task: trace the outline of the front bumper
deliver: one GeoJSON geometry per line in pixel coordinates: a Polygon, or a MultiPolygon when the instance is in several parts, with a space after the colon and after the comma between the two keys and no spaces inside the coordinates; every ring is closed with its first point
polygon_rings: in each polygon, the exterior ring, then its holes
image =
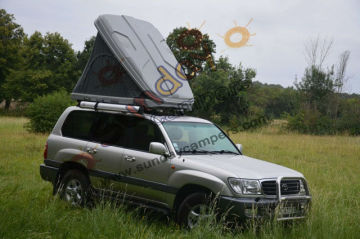
{"type": "Polygon", "coordinates": [[[236,217],[240,219],[250,219],[271,218],[275,218],[280,221],[281,220],[287,220],[300,219],[305,217],[310,206],[311,202],[311,196],[302,196],[282,198],[280,200],[277,198],[238,198],[225,196],[221,196],[218,203],[219,207],[223,213],[230,217],[236,217]]]}

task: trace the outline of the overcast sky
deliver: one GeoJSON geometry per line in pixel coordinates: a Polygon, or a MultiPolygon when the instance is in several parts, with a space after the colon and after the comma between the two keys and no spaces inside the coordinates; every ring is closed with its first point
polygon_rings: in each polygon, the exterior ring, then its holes
{"type": "MultiPolygon", "coordinates": [[[[345,86],[345,91],[351,93],[360,93],[360,0],[265,0],[260,1],[252,0],[222,0],[127,0],[85,0],[0,0],[0,7],[15,15],[17,23],[21,24],[27,34],[32,34],[36,29],[42,33],[51,32],[58,32],[72,43],[75,50],[81,50],[85,41],[97,33],[93,23],[99,14],[124,14],[148,21],[155,25],[165,37],[176,27],[185,26],[189,23],[192,28],[198,28],[205,22],[200,31],[210,35],[217,45],[216,57],[227,55],[233,64],[241,63],[245,66],[255,68],[257,72],[256,80],[267,83],[280,84],[284,86],[292,86],[296,75],[300,78],[303,74],[306,64],[304,53],[304,43],[312,38],[320,37],[334,40],[334,44],[325,65],[337,64],[339,55],[346,50],[351,51],[347,74],[349,79],[345,86]],[[253,20],[247,28],[251,34],[256,32],[256,36],[251,36],[248,42],[251,46],[230,49],[219,35],[223,35],[236,24],[244,27],[252,17],[253,20]]],[[[235,42],[241,40],[240,34],[232,36],[231,40],[235,42]]]]}

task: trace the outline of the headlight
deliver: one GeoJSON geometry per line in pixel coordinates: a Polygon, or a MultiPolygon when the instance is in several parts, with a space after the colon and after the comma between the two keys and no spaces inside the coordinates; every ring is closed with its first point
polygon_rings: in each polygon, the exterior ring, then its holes
{"type": "Polygon", "coordinates": [[[261,189],[260,182],[257,180],[249,179],[229,178],[228,181],[233,191],[239,194],[250,195],[257,195],[261,194],[261,189]]]}

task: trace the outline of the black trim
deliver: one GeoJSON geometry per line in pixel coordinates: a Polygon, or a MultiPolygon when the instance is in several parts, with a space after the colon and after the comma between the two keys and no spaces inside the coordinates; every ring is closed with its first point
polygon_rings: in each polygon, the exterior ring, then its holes
{"type": "Polygon", "coordinates": [[[40,174],[42,179],[48,181],[49,181],[54,184],[59,170],[59,168],[48,166],[44,164],[41,164],[40,167],[40,174]]]}
{"type": "MultiPolygon", "coordinates": [[[[178,189],[174,187],[169,186],[165,184],[155,182],[137,178],[108,172],[97,170],[88,170],[90,176],[100,177],[113,180],[116,181],[141,186],[146,188],[150,188],[164,192],[174,194],[178,193],[178,189]]],[[[47,160],[44,160],[45,165],[58,170],[61,166],[62,163],[52,160],[45,159],[47,160]]]]}
{"type": "Polygon", "coordinates": [[[60,167],[62,163],[57,161],[46,159],[44,160],[44,164],[51,167],[60,168],[60,167]]]}
{"type": "Polygon", "coordinates": [[[168,206],[163,203],[157,201],[151,200],[133,195],[130,195],[125,192],[113,191],[101,189],[95,189],[94,187],[94,192],[96,197],[103,199],[107,199],[124,202],[130,204],[144,207],[155,210],[161,212],[166,215],[170,215],[171,211],[171,210],[168,206]]]}
{"type": "Polygon", "coordinates": [[[178,189],[174,187],[169,186],[165,184],[155,182],[137,178],[123,175],[106,172],[98,170],[89,170],[89,174],[92,176],[105,178],[120,182],[141,186],[147,188],[151,188],[160,191],[168,193],[175,194],[178,192],[178,189]]]}

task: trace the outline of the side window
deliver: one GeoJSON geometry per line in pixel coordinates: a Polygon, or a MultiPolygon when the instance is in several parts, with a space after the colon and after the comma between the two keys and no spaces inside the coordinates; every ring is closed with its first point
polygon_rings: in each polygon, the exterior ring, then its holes
{"type": "Polygon", "coordinates": [[[73,138],[85,140],[89,140],[90,138],[91,131],[93,124],[95,121],[97,117],[95,113],[96,112],[84,111],[74,111],[69,114],[64,123],[62,127],[62,132],[63,136],[73,138]]]}
{"type": "Polygon", "coordinates": [[[103,113],[86,111],[74,111],[69,114],[62,127],[63,136],[73,138],[85,140],[132,149],[149,152],[149,148],[150,142],[157,142],[166,143],[161,132],[157,125],[150,121],[142,118],[126,116],[118,114],[103,113]]]}
{"type": "Polygon", "coordinates": [[[126,142],[125,131],[125,116],[116,114],[101,113],[95,125],[92,135],[92,141],[98,142],[104,144],[119,146],[125,146],[126,142]]]}
{"type": "Polygon", "coordinates": [[[166,143],[161,132],[157,125],[150,121],[142,118],[130,117],[126,117],[126,122],[125,120],[126,125],[125,132],[126,144],[125,146],[130,149],[134,149],[149,152],[149,146],[151,142],[157,142],[166,143]]]}

